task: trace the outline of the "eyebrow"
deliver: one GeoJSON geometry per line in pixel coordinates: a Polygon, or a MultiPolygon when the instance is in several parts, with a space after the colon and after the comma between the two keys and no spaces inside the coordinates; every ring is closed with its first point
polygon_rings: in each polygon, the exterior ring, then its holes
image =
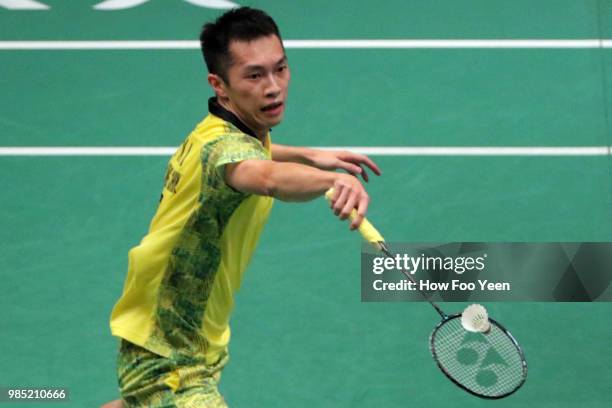
{"type": "MultiPolygon", "coordinates": [[[[265,68],[264,66],[260,65],[247,65],[244,69],[245,71],[260,70],[265,68]]],[[[287,62],[287,60],[288,60],[286,55],[283,56],[283,57],[274,64],[276,66],[287,62]]]]}

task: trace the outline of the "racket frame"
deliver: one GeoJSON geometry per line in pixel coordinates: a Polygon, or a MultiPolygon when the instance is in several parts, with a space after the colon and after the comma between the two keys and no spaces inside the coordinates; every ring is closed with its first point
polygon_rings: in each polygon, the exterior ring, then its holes
{"type": "Polygon", "coordinates": [[[465,391],[480,398],[487,399],[500,399],[508,396],[512,394],[522,387],[526,380],[528,371],[528,368],[524,353],[518,342],[510,332],[502,325],[494,319],[489,318],[490,323],[496,326],[509,338],[519,354],[522,366],[522,377],[520,383],[515,388],[508,392],[500,395],[490,396],[480,394],[468,388],[462,384],[452,376],[449,373],[440,362],[434,347],[434,343],[435,335],[442,326],[449,321],[454,319],[461,318],[461,313],[449,315],[444,315],[442,320],[437,324],[430,335],[429,346],[432,356],[438,367],[444,374],[444,375],[456,385],[465,391]]]}

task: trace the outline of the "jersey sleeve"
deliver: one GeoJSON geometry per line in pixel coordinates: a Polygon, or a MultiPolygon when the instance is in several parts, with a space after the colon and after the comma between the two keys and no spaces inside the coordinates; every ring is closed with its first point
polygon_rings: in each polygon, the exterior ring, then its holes
{"type": "Polygon", "coordinates": [[[260,141],[253,137],[243,134],[232,134],[222,136],[213,141],[203,145],[202,152],[203,182],[209,188],[235,192],[242,194],[225,183],[225,165],[251,159],[262,160],[268,160],[269,156],[260,141]]]}

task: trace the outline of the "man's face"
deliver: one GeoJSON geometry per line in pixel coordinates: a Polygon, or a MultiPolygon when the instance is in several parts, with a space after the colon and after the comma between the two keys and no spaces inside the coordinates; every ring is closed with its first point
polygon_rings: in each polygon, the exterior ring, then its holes
{"type": "Polygon", "coordinates": [[[275,34],[250,41],[234,41],[230,42],[229,50],[232,58],[232,63],[228,69],[227,76],[229,83],[222,83],[223,94],[220,94],[222,101],[248,126],[254,131],[260,134],[266,134],[268,129],[280,123],[283,117],[290,78],[290,73],[285,53],[280,40],[275,34]]]}

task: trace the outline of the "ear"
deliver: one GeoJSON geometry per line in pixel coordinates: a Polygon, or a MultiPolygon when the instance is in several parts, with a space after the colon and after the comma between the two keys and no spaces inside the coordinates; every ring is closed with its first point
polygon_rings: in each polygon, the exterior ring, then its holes
{"type": "Polygon", "coordinates": [[[222,78],[216,74],[208,74],[207,78],[208,82],[217,96],[223,98],[227,98],[227,94],[226,89],[227,86],[222,78]]]}

